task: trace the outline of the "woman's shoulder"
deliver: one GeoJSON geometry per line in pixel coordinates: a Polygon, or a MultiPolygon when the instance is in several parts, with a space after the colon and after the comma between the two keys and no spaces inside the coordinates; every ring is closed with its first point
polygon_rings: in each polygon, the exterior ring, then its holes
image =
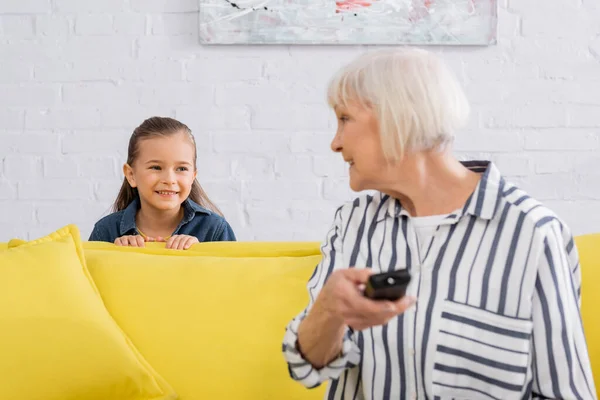
{"type": "Polygon", "coordinates": [[[371,191],[366,193],[362,193],[351,200],[345,202],[337,208],[335,218],[343,224],[347,224],[351,220],[364,217],[375,217],[380,216],[387,212],[391,206],[395,206],[395,200],[388,195],[377,191],[371,191]]]}
{"type": "Polygon", "coordinates": [[[342,203],[338,209],[367,208],[377,208],[383,203],[387,202],[390,198],[390,196],[378,191],[371,191],[362,193],[351,200],[342,203]]]}
{"type": "Polygon", "coordinates": [[[569,229],[561,217],[549,206],[531,195],[525,190],[510,182],[506,182],[496,209],[496,217],[501,219],[504,209],[513,209],[513,215],[518,215],[521,222],[524,226],[533,226],[536,228],[542,228],[549,229],[553,226],[559,227],[561,231],[569,231],[569,229]]]}

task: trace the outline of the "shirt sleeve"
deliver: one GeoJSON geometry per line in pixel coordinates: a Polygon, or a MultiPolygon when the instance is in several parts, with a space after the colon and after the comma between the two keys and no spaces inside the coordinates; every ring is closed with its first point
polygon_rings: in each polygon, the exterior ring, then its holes
{"type": "Polygon", "coordinates": [[[355,367],[360,362],[360,350],[353,337],[350,328],[345,331],[342,347],[342,351],[339,356],[324,367],[320,369],[313,367],[300,352],[297,345],[298,337],[297,333],[299,325],[309,312],[325,282],[334,270],[344,268],[341,250],[341,207],[337,212],[333,226],[330,230],[321,248],[322,260],[317,266],[308,282],[307,287],[309,295],[309,304],[301,313],[288,324],[283,342],[283,352],[288,365],[288,369],[291,377],[305,386],[311,388],[317,387],[324,381],[337,378],[343,373],[345,369],[355,367]]]}
{"type": "Polygon", "coordinates": [[[233,230],[229,224],[225,219],[224,221],[223,219],[221,228],[218,233],[217,233],[213,239],[213,241],[236,241],[236,237],[233,231],[233,230]]]}
{"type": "Polygon", "coordinates": [[[558,222],[553,222],[544,236],[538,263],[538,272],[533,299],[533,398],[569,399],[597,399],[590,364],[580,311],[581,275],[577,250],[572,236],[566,227],[558,222]]]}

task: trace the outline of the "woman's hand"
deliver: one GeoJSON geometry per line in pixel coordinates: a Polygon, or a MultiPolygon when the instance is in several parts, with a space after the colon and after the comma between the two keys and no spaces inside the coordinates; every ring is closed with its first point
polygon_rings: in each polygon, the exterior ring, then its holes
{"type": "Polygon", "coordinates": [[[187,235],[174,235],[169,238],[166,242],[166,248],[169,249],[187,250],[194,244],[200,242],[196,237],[187,235]]]}
{"type": "Polygon", "coordinates": [[[372,273],[371,269],[360,269],[350,268],[333,272],[324,286],[315,303],[314,308],[327,315],[331,320],[350,327],[356,330],[362,330],[374,326],[383,325],[396,316],[404,312],[415,303],[416,299],[406,296],[396,301],[373,300],[366,298],[363,294],[364,287],[372,273]]]}
{"type": "Polygon", "coordinates": [[[368,269],[349,268],[335,271],[330,275],[326,283],[321,290],[311,310],[298,327],[298,347],[304,358],[316,368],[321,368],[337,357],[342,349],[343,336],[348,326],[356,330],[363,330],[370,327],[384,324],[397,315],[402,313],[415,303],[415,299],[407,296],[395,302],[369,299],[364,296],[363,291],[372,271],[368,269]]]}
{"type": "Polygon", "coordinates": [[[143,247],[145,247],[145,241],[143,237],[139,235],[127,235],[117,238],[114,243],[114,244],[120,246],[143,247]]]}

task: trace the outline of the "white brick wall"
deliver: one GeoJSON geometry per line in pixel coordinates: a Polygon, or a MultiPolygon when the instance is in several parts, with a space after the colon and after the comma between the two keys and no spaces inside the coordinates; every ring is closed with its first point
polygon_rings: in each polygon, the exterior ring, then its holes
{"type": "MultiPolygon", "coordinates": [[[[245,46],[202,47],[197,39],[199,0],[0,0],[0,242],[14,237],[35,238],[68,223],[77,223],[86,237],[95,221],[107,212],[119,188],[128,138],[133,128],[149,115],[175,116],[192,127],[198,142],[200,180],[215,202],[222,208],[241,240],[322,240],[337,205],[353,196],[347,184],[345,165],[328,149],[336,121],[324,103],[326,80],[343,63],[369,48],[357,46],[245,46]]],[[[434,47],[459,74],[474,106],[471,121],[457,141],[457,154],[462,157],[487,157],[496,162],[504,173],[555,209],[579,233],[600,231],[600,7],[597,0],[547,0],[541,10],[537,0],[500,0],[499,44],[491,47],[434,47]]]]}

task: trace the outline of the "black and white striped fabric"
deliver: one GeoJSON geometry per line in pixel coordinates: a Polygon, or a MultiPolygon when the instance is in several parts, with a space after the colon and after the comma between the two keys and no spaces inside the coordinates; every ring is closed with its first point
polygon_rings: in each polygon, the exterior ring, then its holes
{"type": "Polygon", "coordinates": [[[397,200],[383,194],[362,196],[338,209],[333,226],[322,247],[323,258],[308,283],[310,305],[288,325],[284,339],[283,350],[292,378],[311,388],[330,379],[326,399],[527,399],[536,398],[595,399],[596,395],[579,311],[581,278],[577,251],[570,231],[551,211],[503,178],[492,163],[473,161],[463,164],[482,175],[479,185],[464,207],[449,215],[437,229],[430,242],[421,247],[411,223],[411,218],[397,200]],[[408,268],[413,277],[407,293],[419,299],[414,307],[385,325],[360,331],[347,330],[341,356],[320,370],[313,368],[296,349],[297,329],[329,276],[335,269],[352,268],[371,268],[379,272],[408,268]]]}

